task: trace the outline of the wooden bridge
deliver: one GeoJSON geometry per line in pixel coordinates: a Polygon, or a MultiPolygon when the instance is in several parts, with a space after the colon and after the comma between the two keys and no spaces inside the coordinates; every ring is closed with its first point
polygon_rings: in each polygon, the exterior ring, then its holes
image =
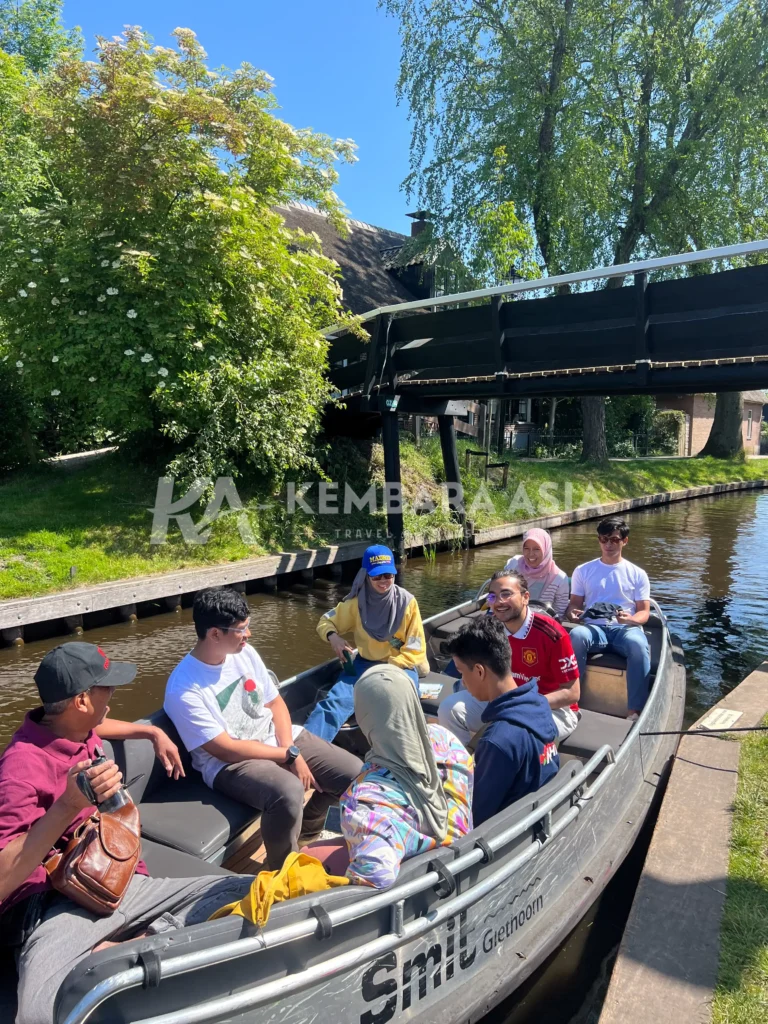
{"type": "MultiPolygon", "coordinates": [[[[400,482],[397,412],[438,415],[448,482],[460,482],[452,417],[463,413],[462,399],[733,391],[768,387],[768,264],[649,282],[649,274],[665,275],[675,267],[736,258],[743,263],[768,250],[768,240],[754,242],[428,299],[377,309],[363,318],[371,340],[365,341],[348,332],[329,331],[329,376],[350,411],[381,414],[387,482],[400,482]],[[587,283],[589,290],[569,291],[587,283]],[[556,294],[538,298],[545,289],[556,294]],[[539,294],[513,302],[527,293],[539,294]]],[[[402,517],[390,515],[390,532],[402,536],[402,517]]]]}

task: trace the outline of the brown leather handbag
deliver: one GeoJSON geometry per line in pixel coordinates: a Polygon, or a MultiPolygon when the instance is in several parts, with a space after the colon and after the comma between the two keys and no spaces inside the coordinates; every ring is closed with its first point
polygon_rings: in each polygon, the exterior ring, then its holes
{"type": "Polygon", "coordinates": [[[52,887],[95,915],[107,916],[118,908],[134,874],[140,855],[140,825],[138,808],[131,801],[113,812],[93,814],[79,826],[63,851],[57,851],[45,863],[52,887]]]}

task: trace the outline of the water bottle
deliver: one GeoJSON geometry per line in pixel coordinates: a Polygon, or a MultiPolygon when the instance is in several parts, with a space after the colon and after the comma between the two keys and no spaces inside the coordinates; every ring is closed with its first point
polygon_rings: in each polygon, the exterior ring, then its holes
{"type": "MultiPolygon", "coordinates": [[[[131,802],[131,798],[127,791],[122,787],[108,799],[99,803],[94,792],[89,778],[86,773],[90,769],[82,769],[76,777],[77,785],[90,802],[97,807],[100,813],[112,813],[131,802]]],[[[96,751],[97,757],[93,759],[91,767],[95,767],[109,760],[104,753],[102,749],[97,747],[96,751]]]]}

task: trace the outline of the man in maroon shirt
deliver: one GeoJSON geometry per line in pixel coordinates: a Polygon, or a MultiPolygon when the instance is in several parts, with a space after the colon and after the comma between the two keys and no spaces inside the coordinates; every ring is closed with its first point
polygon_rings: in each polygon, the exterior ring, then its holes
{"type": "Polygon", "coordinates": [[[169,774],[177,777],[182,770],[177,748],[161,730],[132,723],[105,721],[113,688],[132,682],[137,666],[112,661],[96,646],[80,642],[61,645],[45,656],[35,676],[43,707],[30,711],[0,758],[0,945],[15,948],[19,971],[17,1024],[51,1024],[58,987],[75,964],[103,942],[113,942],[205,920],[213,910],[246,894],[252,878],[244,876],[184,879],[150,879],[141,861],[117,912],[104,918],[95,916],[51,889],[43,864],[53,847],[64,845],[93,809],[75,781],[79,770],[86,770],[99,804],[120,789],[121,774],[113,761],[89,768],[97,753],[99,739],[149,738],[169,774]]]}
{"type": "MultiPolygon", "coordinates": [[[[492,577],[487,598],[493,615],[505,628],[510,643],[512,676],[519,685],[533,681],[550,706],[560,742],[574,731],[579,720],[578,702],[580,691],[578,667],[568,633],[550,617],[533,611],[529,607],[528,585],[521,573],[513,569],[501,569],[492,577]]],[[[465,743],[483,726],[481,715],[486,705],[462,689],[443,700],[439,708],[439,721],[465,743]]]]}

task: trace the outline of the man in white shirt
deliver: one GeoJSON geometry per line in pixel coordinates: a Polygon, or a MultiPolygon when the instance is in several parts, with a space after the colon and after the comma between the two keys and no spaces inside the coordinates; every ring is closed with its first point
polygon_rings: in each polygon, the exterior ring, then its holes
{"type": "Polygon", "coordinates": [[[321,830],[328,807],[361,771],[362,762],[354,755],[315,736],[291,722],[289,711],[256,651],[249,644],[249,607],[243,595],[223,586],[200,592],[194,600],[193,619],[199,641],[170,674],[163,705],[190,753],[192,762],[208,786],[261,811],[261,831],[270,870],[280,869],[288,853],[296,850],[303,819],[305,833],[321,830]],[[309,789],[316,790],[304,813],[304,796],[309,789]]]}
{"type": "Polygon", "coordinates": [[[591,650],[610,650],[627,659],[628,718],[636,719],[644,706],[649,693],[650,651],[643,627],[648,620],[650,611],[650,587],[648,575],[644,570],[621,556],[628,541],[629,527],[621,517],[613,516],[599,522],[597,529],[601,550],[601,557],[576,567],[572,577],[570,601],[566,616],[571,622],[583,620],[584,612],[599,604],[619,606],[615,616],[593,616],[572,630],[570,636],[581,679],[585,677],[587,656],[591,650]]]}

